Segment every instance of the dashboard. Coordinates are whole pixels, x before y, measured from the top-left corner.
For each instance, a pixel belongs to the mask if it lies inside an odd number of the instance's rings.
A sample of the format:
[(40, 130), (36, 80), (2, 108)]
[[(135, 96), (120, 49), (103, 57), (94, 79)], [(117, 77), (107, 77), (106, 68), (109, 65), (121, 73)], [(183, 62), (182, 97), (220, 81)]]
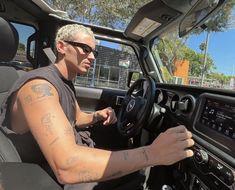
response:
[(167, 86), (157, 87), (156, 93), (155, 102), (160, 109), (166, 110), (157, 116), (160, 117), (164, 120), (161, 124), (162, 127), (167, 126), (172, 126), (180, 124), (184, 125), (193, 133), (193, 137), (195, 141), (194, 154), (193, 158), (187, 159), (179, 163), (176, 167), (174, 172), (177, 189), (198, 190), (235, 190), (235, 94), (231, 91), (214, 91), (209, 89), (207, 90), (192, 87), (182, 88)]

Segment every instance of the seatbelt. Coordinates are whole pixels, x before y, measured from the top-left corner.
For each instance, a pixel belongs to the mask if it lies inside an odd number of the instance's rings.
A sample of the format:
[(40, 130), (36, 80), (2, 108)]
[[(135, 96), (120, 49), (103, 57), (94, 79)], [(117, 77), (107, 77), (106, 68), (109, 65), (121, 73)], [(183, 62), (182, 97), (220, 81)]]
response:
[(56, 57), (54, 53), (50, 47), (45, 47), (47, 48), (43, 48), (44, 53), (45, 53), (49, 60), (50, 60), (51, 64), (54, 64), (56, 60)]

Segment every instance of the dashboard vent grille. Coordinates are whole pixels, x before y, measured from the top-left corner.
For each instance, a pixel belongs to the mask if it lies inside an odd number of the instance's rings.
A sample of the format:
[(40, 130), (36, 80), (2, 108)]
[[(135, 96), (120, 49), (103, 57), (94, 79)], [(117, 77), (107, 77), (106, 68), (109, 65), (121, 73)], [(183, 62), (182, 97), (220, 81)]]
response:
[(193, 97), (189, 95), (187, 96), (185, 96), (181, 98), (180, 102), (181, 102), (185, 105), (185, 109), (181, 110), (182, 113), (187, 114), (191, 113), (193, 110), (195, 104), (195, 100), (194, 97)]

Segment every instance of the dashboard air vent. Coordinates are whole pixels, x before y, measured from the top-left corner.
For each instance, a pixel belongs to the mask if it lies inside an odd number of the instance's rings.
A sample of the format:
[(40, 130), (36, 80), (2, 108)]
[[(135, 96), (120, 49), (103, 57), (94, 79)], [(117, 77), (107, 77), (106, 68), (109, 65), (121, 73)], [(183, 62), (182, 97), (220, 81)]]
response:
[(195, 104), (195, 100), (193, 96), (189, 95), (182, 97), (180, 101), (181, 104), (183, 105), (181, 109), (180, 110), (182, 113), (187, 114), (191, 113), (193, 110)]
[(178, 107), (178, 103), (180, 99), (178, 95), (175, 94), (172, 98), (171, 100), (170, 107), (170, 108), (172, 112), (176, 112), (176, 111)]

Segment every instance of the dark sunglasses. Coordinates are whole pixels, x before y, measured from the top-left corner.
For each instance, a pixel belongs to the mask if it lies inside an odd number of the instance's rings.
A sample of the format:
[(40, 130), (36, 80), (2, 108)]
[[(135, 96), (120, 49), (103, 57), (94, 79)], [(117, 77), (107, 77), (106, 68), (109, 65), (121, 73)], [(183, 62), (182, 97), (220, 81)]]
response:
[(64, 42), (65, 42), (73, 46), (80, 47), (83, 51), (85, 53), (91, 53), (92, 52), (95, 58), (98, 56), (98, 51), (97, 51), (93, 49), (88, 45), (83, 43), (76, 42), (64, 40)]

